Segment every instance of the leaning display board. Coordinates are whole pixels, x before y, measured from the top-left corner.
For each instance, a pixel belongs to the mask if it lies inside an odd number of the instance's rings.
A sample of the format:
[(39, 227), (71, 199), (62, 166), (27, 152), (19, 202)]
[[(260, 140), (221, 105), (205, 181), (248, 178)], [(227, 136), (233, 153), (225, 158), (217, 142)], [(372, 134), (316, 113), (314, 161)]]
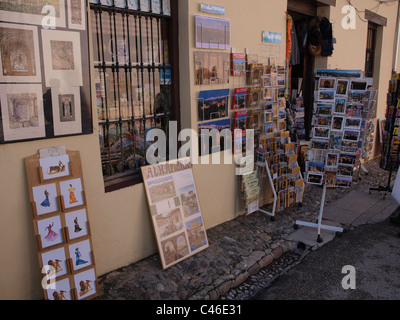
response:
[(150, 213), (156, 238), (162, 265), (164, 270), (196, 254), (205, 249), (209, 246), (194, 178), (189, 158), (186, 158), (147, 166), (141, 168)]
[(0, 1), (0, 144), (84, 134), (91, 134), (93, 131), (91, 105), (91, 95), (88, 38), (88, 19), (87, 2), (80, 0), (55, 0), (51, 1), (43, 0), (22, 0), (18, 1)]
[(67, 151), (63, 148), (42, 149), (39, 154), (25, 158), (26, 176), (33, 216), (33, 224), (38, 251), (39, 264), (43, 275), (42, 286), (46, 300), (83, 300), (95, 298), (99, 293), (87, 206), (80, 156), (79, 151)]

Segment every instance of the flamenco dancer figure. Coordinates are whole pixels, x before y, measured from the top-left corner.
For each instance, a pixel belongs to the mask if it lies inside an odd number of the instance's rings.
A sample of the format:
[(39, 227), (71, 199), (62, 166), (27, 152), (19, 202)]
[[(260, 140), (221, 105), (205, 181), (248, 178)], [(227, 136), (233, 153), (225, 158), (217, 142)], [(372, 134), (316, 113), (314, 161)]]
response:
[(44, 192), (45, 196), (45, 199), (41, 204), (42, 207), (50, 207), (51, 203), (50, 205), (49, 194), (49, 193), (46, 189)]
[(89, 262), (84, 260), (82, 259), (81, 258), (81, 254), (78, 247), (77, 249), (76, 247), (75, 251), (76, 261), (76, 265), (81, 265), (86, 263)]
[(53, 224), (49, 224), (45, 229), (45, 231), (48, 230), (48, 234), (45, 237), (46, 240), (50, 242), (55, 240), (56, 238), (57, 240), (58, 234), (52, 230), (53, 225), (54, 227), (54, 222), (51, 223)]
[(70, 188), (68, 189), (69, 193), (69, 203), (72, 204), (78, 202), (78, 201), (75, 196), (74, 192), (76, 189), (71, 185), (73, 184), (70, 184)]
[(75, 217), (74, 222), (74, 232), (77, 233), (81, 231), (83, 229), (79, 226), (78, 221), (78, 217)]

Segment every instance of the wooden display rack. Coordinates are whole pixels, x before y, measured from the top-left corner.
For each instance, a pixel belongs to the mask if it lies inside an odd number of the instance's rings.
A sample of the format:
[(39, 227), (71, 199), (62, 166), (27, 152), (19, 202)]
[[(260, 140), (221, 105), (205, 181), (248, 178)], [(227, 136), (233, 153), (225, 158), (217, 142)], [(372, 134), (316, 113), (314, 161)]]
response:
[(52, 157), (41, 158), (39, 154), (25, 158), (26, 175), (30, 201), (32, 206), (33, 224), (38, 251), (39, 263), (43, 277), (42, 284), (45, 300), (88, 300), (99, 296), (99, 290), (88, 214), (80, 155), (79, 151), (67, 151), (65, 155), (59, 155)]

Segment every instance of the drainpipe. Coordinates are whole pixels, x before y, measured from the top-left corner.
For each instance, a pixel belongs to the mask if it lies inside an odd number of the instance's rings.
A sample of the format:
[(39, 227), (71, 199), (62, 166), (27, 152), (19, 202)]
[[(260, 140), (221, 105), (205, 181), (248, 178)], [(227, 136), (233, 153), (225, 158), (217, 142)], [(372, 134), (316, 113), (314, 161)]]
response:
[(395, 44), (396, 44), (394, 61), (393, 66), (393, 71), (392, 69), (393, 74), (395, 74), (397, 70), (398, 59), (399, 55), (400, 36), (400, 2), (398, 2), (398, 6), (397, 21), (396, 41)]

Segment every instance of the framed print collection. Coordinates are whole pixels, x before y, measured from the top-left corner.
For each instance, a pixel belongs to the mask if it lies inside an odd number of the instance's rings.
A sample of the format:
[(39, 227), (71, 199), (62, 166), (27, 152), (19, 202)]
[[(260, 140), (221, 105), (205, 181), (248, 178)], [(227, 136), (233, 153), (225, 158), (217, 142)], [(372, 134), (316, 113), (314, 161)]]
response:
[(7, 143), (59, 137), (68, 135), (89, 134), (93, 132), (91, 110), (90, 74), (82, 70), (89, 70), (89, 60), (86, 1), (76, 0), (55, 0), (49, 1), (39, 0), (37, 1), (2, 1), (0, 5), (0, 78), (0, 143)]
[(79, 151), (67, 151), (64, 146), (55, 148), (43, 149), (38, 154), (25, 158), (26, 176), (33, 216), (33, 224), (38, 251), (39, 264), (43, 277), (42, 284), (45, 300), (87, 300), (98, 296), (99, 290), (96, 273), (95, 261), (88, 214), (80, 156)]

